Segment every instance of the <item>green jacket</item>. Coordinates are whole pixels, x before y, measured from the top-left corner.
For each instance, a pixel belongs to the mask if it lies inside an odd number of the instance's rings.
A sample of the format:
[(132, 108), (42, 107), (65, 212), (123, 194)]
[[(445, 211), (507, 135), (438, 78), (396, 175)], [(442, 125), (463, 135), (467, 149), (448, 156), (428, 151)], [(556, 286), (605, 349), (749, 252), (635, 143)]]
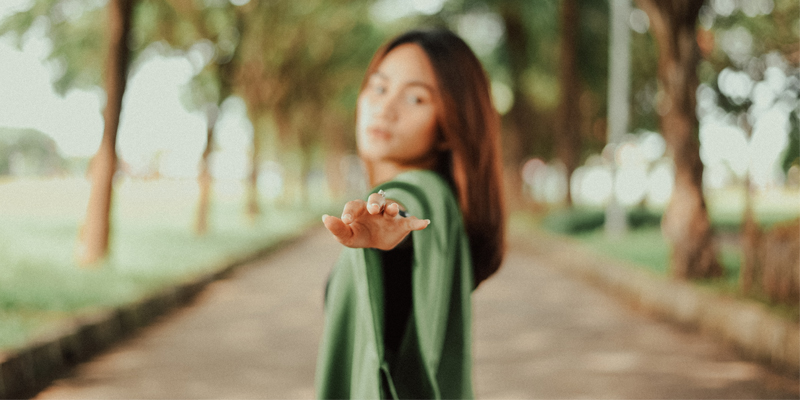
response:
[(344, 248), (329, 280), (325, 309), (326, 316), (317, 365), (316, 378), (317, 397), (373, 399), (382, 398), (474, 398), (471, 380), (471, 293), (473, 286), (473, 274), (469, 246), (458, 204), (448, 184), (435, 173), (428, 171), (411, 171), (399, 175), (394, 180), (376, 187), (374, 191), (383, 189), (388, 197), (402, 204), (411, 215), (432, 221), (426, 229), (413, 232), (412, 310), (398, 353), (393, 360), (387, 360), (383, 344), (383, 295), (381, 258), (379, 250)]

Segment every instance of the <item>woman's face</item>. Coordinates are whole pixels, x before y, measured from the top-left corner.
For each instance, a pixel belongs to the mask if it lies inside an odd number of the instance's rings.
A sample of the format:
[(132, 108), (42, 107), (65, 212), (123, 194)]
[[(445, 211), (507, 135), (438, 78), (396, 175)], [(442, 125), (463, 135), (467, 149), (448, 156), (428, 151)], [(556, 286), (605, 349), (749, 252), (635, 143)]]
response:
[(359, 153), (363, 158), (373, 162), (388, 162), (404, 168), (415, 167), (429, 167), (435, 163), (437, 138), (437, 106), (438, 102), (434, 101), (438, 95), (436, 81), (433, 69), (424, 51), (417, 44), (403, 44), (390, 51), (381, 62), (376, 70), (368, 79), (368, 83), (358, 97), (357, 142)]

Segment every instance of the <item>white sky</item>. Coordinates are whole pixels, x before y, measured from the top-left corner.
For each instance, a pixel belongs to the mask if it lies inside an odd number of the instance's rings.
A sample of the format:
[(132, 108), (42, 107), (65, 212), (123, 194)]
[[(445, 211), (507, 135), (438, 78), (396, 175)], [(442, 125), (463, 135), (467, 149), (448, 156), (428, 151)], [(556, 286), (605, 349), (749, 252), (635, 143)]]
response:
[[(158, 167), (162, 175), (177, 177), (195, 177), (206, 139), (205, 117), (201, 112), (188, 112), (180, 102), (182, 87), (194, 74), (194, 66), (184, 57), (165, 57), (152, 53), (146, 62), (142, 63), (130, 77), (126, 90), (117, 141), (118, 155), (134, 169), (141, 171), (152, 165), (153, 157), (159, 157)], [(49, 42), (40, 31), (28, 36), (21, 49), (17, 49), (8, 38), (0, 38), (0, 127), (35, 128), (53, 138), (64, 155), (70, 157), (88, 157), (93, 155), (99, 146), (103, 128), (102, 108), (105, 102), (105, 94), (101, 89), (89, 90), (71, 90), (63, 97), (55, 93), (51, 84), (51, 71), (44, 59), (49, 51)], [(245, 155), (249, 150), (252, 127), (246, 120), (243, 104), (234, 102), (223, 107), (217, 132), (217, 151), (212, 160), (212, 172), (219, 178), (242, 178), (247, 170)], [(29, 0), (1, 0), (0, 5), (0, 20), (26, 5)]]
[(63, 98), (55, 94), (52, 88), (49, 69), (40, 60), (39, 56), (47, 47), (45, 40), (29, 39), (21, 51), (15, 48), (8, 39), (0, 39), (0, 126), (12, 127), (35, 128), (53, 137), (65, 155), (73, 155), (80, 156), (93, 154), (99, 142), (103, 124), (100, 112), (100, 92), (72, 91)]

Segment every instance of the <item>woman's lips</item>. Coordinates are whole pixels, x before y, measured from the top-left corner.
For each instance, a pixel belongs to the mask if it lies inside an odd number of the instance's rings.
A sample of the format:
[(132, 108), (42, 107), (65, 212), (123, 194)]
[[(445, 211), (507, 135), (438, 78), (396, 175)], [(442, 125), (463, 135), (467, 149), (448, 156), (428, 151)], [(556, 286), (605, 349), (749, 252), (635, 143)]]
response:
[(388, 130), (381, 128), (375, 127), (371, 127), (366, 130), (370, 137), (371, 137), (382, 140), (388, 140), (391, 138), (391, 134)]

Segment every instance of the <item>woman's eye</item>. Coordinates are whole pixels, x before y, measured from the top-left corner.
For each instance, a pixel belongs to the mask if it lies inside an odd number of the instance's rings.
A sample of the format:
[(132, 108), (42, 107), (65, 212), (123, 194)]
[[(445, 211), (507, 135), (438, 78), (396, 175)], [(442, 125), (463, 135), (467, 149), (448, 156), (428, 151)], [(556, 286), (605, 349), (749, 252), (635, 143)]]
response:
[(410, 104), (420, 104), (424, 101), (423, 100), (420, 96), (410, 95), (406, 97), (407, 102)]
[(386, 87), (383, 85), (374, 85), (373, 87), (373, 91), (378, 94), (384, 94), (386, 91)]

